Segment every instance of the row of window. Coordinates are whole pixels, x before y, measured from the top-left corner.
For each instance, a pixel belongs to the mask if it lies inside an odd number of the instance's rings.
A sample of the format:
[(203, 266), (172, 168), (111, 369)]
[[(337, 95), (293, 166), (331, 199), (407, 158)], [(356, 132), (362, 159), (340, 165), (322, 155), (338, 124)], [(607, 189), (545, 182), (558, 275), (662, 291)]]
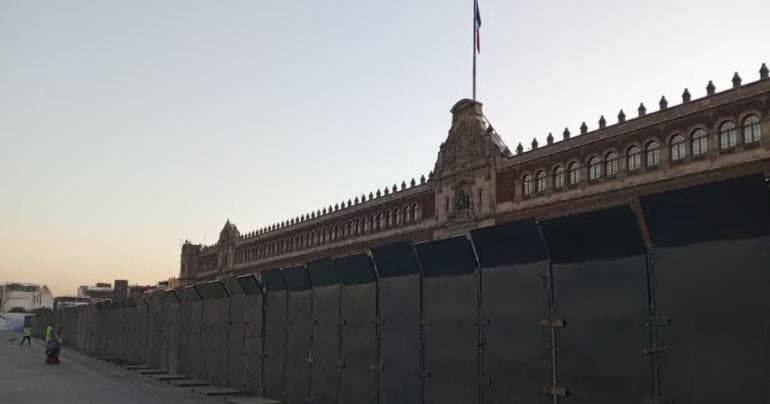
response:
[(390, 209), (383, 212), (352, 220), (345, 223), (311, 230), (301, 234), (243, 249), (236, 251), (236, 263), (242, 263), (275, 256), (358, 236), (373, 233), (416, 223), (422, 219), (422, 211), (420, 203), (414, 203), (400, 208)]
[[(669, 140), (669, 157), (672, 162), (681, 161), (687, 157), (688, 151), (694, 157), (704, 156), (709, 148), (708, 139), (706, 130), (702, 128), (697, 128), (689, 135), (689, 143), (683, 134), (675, 134)], [(638, 145), (633, 145), (627, 148), (625, 153), (626, 171), (633, 172), (641, 170), (643, 161), (646, 168), (653, 168), (659, 165), (661, 160), (660, 150), (661, 146), (657, 140), (652, 140), (646, 143), (643, 151)], [(603, 176), (610, 177), (615, 176), (618, 172), (618, 156), (614, 151), (606, 152), (603, 158), (596, 156), (590, 157), (587, 163), (587, 174), (589, 180), (597, 180)], [(554, 189), (561, 189), (568, 185), (577, 185), (581, 180), (581, 166), (579, 162), (573, 161), (566, 168), (562, 165), (555, 166), (552, 173), (552, 185)], [(545, 191), (549, 188), (548, 174), (543, 169), (534, 175), (528, 173), (522, 177), (522, 192), (526, 196)], [(742, 144), (749, 145), (759, 143), (762, 136), (759, 117), (753, 114), (746, 117), (742, 122), (741, 130), (742, 134)], [(721, 150), (728, 150), (737, 146), (739, 139), (739, 131), (734, 121), (725, 121), (718, 128), (719, 146)]]

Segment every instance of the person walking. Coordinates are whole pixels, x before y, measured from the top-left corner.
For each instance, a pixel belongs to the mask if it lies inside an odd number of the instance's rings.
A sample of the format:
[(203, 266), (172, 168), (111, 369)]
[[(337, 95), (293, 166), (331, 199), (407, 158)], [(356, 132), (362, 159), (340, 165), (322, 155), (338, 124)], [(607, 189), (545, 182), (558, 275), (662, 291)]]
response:
[(20, 344), (21, 345), (23, 346), (25, 339), (28, 343), (28, 345), (31, 345), (31, 339), (32, 331), (31, 327), (27, 326), (23, 329), (23, 338)]

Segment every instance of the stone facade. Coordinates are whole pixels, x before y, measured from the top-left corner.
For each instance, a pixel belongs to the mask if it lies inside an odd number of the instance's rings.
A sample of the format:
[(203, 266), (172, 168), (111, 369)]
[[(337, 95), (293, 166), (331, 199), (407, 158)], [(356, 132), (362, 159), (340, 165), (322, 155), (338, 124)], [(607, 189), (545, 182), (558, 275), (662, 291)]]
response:
[(567, 128), (558, 142), (549, 134), (543, 147), (534, 139), (528, 152), (520, 143), (513, 154), (482, 113), (482, 103), (462, 99), (451, 108), (452, 122), (446, 141), (440, 146), (434, 170), (429, 176), (359, 197), (243, 235), (228, 219), (216, 244), (204, 246), (187, 242), (182, 246), (180, 281), (192, 282), (303, 264), (318, 258), (342, 256), (366, 251), (372, 247), (400, 240), (410, 240), (416, 243), (465, 234), (476, 228), (524, 218), (550, 218), (621, 204), (635, 204), (638, 195), (755, 173), (770, 173), (770, 80), (764, 64), (758, 81), (746, 84), (733, 77), (733, 88), (717, 93), (710, 82), (704, 98), (694, 99), (686, 89), (680, 105), (670, 106), (665, 98), (660, 99), (658, 111), (649, 112), (644, 105), (639, 105), (637, 118), (630, 118), (621, 110), (614, 125), (601, 116), (596, 130), (590, 131), (584, 121), (575, 137)]

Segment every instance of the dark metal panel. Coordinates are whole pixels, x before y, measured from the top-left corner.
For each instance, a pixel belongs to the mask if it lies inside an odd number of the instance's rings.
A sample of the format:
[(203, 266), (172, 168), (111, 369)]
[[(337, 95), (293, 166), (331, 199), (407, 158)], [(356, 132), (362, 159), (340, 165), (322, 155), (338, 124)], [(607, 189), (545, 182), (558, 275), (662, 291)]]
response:
[(659, 328), (659, 344), (668, 348), (660, 354), (663, 395), (672, 398), (674, 403), (716, 404), (721, 403), (766, 403), (770, 394), (770, 348), (770, 321), (767, 314), (770, 309), (770, 270), (770, 237), (738, 241), (721, 241), (658, 249), (655, 255), (655, 266), (657, 282), (656, 295), (658, 315), (671, 318), (671, 326)]
[(380, 323), (379, 396), (381, 404), (407, 404), (420, 403), (422, 380), (420, 354), (421, 356), (421, 281), (418, 262), (411, 243), (397, 243), (375, 248), (372, 252), (379, 276), (379, 309)]
[(218, 386), (225, 386), (228, 379), (228, 353), (230, 345), (229, 342), (229, 320), (230, 298), (219, 298), (212, 301), (215, 315), (212, 327), (213, 342), (212, 345), (212, 383)]
[(416, 249), (425, 278), (423, 286), (423, 308), (425, 323), (424, 331), (425, 345), (425, 371), (428, 376), (424, 388), (424, 398), (426, 403), (454, 402), (477, 403), (479, 399), (479, 390), (478, 379), (479, 374), (478, 335), (478, 280), (475, 270), (475, 258), (469, 241), (462, 237), (417, 245)]
[(170, 373), (179, 373), (179, 361), (181, 345), (180, 341), (181, 333), (181, 319), (180, 300), (176, 291), (167, 291), (164, 296), (166, 308), (166, 340), (168, 344), (167, 353), (167, 368)]
[(147, 305), (144, 299), (138, 297), (133, 299), (136, 304), (135, 323), (136, 325), (134, 333), (134, 337), (132, 353), (132, 361), (143, 365), (147, 360), (145, 346), (146, 348), (147, 334), (146, 330), (147, 328), (147, 318), (148, 314)]
[(148, 346), (150, 350), (149, 355), (150, 355), (149, 364), (154, 367), (161, 367), (161, 353), (163, 345), (163, 338), (162, 334), (163, 328), (162, 308), (163, 303), (161, 298), (162, 294), (160, 293), (152, 293), (150, 297), (151, 306), (149, 307), (150, 319), (150, 324), (151, 338), (148, 342)]
[(231, 297), (230, 303), (228, 361), (227, 387), (234, 388), (240, 390), (244, 389), (244, 359), (245, 355), (244, 338), (244, 313), (245, 295), (235, 295)]
[(262, 334), (263, 314), (263, 302), (262, 287), (254, 275), (245, 275), (237, 279), (244, 293), (243, 326), (244, 351), (243, 362), (243, 391), (249, 394), (261, 394), (263, 383), (262, 375), (263, 357), (263, 338)]
[(203, 300), (203, 331), (204, 355), (208, 363), (202, 372), (205, 379), (218, 386), (225, 386), (227, 379), (228, 340), (229, 322), (229, 305), (230, 301), (228, 292), (223, 283), (219, 281), (212, 281), (196, 285)]
[(674, 190), (640, 198), (646, 221), (654, 243), (659, 246), (676, 246), (715, 240), (752, 238), (770, 235), (770, 195), (767, 182), (762, 174), (716, 182), (688, 188)]
[(483, 354), (484, 374), (483, 385), (484, 403), (546, 403), (552, 400), (544, 394), (544, 387), (550, 385), (550, 336), (546, 328), (540, 326), (540, 321), (548, 317), (548, 284), (547, 279), (548, 265), (545, 261), (525, 264), (513, 264), (482, 268), (482, 295), (483, 319), (485, 324)]
[[(180, 303), (179, 313), (180, 323), (179, 330), (180, 334), (179, 341), (179, 356), (178, 373), (192, 376), (194, 373), (194, 360), (197, 360), (198, 352), (193, 351), (192, 343), (194, 327), (199, 324), (199, 315), (197, 319), (193, 316), (193, 309), (194, 303), (200, 299), (196, 289), (192, 286), (177, 289), (177, 293), (180, 299)], [(199, 333), (199, 326), (195, 333)]]
[(244, 386), (244, 361), (245, 356), (244, 337), (244, 314), (245, 296), (238, 282), (235, 278), (228, 278), (223, 281), (230, 295), (229, 322), (229, 329), (227, 357), (227, 364), (228, 368), (226, 386), (234, 389), (243, 390)]
[(645, 248), (636, 216), (627, 205), (572, 216), (549, 220), (542, 223), (543, 234), (553, 263), (554, 318), (565, 321), (566, 327), (557, 328), (558, 384), (569, 391), (571, 401), (577, 403), (606, 404), (622, 402), (641, 403), (652, 394), (651, 362), (642, 352), (649, 343), (649, 333), (645, 326), (649, 313)]
[(330, 259), (323, 259), (306, 264), (312, 286), (312, 307), (314, 328), (312, 332), (311, 391), (312, 403), (333, 404), (337, 402), (339, 379), (339, 305), (340, 293), (339, 272)]
[(192, 299), (191, 303), (190, 318), (190, 350), (191, 354), (190, 365), (190, 376), (194, 378), (203, 378), (204, 374), (204, 369), (207, 365), (207, 350), (204, 349), (205, 340), (204, 336), (205, 332), (205, 327), (203, 313), (203, 303), (197, 286), (190, 286), (187, 294)]
[(607, 260), (568, 264), (553, 264), (556, 317), (566, 321), (566, 326), (558, 331), (559, 384), (569, 390), (570, 402), (589, 404), (642, 403), (652, 394), (651, 361), (642, 353), (649, 344), (649, 333), (645, 325), (648, 315), (648, 305), (645, 255)]
[(544, 387), (551, 384), (550, 332), (540, 325), (540, 321), (549, 317), (549, 266), (546, 252), (536, 225), (532, 219), (485, 228), (472, 232), (473, 243), (477, 252), (481, 269), (482, 322), (484, 329), (482, 395), (484, 403), (551, 403), (551, 398), (544, 393)]
[(288, 294), (281, 270), (271, 270), (261, 273), (266, 292), (264, 303), (264, 363), (263, 368), (264, 396), (278, 400), (283, 400), (286, 396), (286, 371), (288, 307)]
[(478, 371), (477, 326), (478, 308), (477, 279), (474, 273), (447, 277), (424, 278), (423, 302), (425, 321), (424, 333), (425, 343), (425, 371), (428, 376), (424, 383), (425, 403), (444, 402), (478, 403)]
[(637, 222), (637, 218), (628, 206), (620, 206), (607, 209), (544, 221), (541, 225), (544, 236), (548, 244), (548, 251), (553, 262), (579, 262), (593, 260), (609, 259), (639, 255), (646, 251)]
[(260, 293), (255, 295), (245, 295), (244, 300), (244, 351), (243, 364), (244, 362), (243, 375), (244, 381), (242, 389), (249, 394), (255, 394), (262, 391), (263, 387), (263, 355), (262, 316), (263, 318), (262, 303), (263, 297)]
[(288, 290), (288, 329), (287, 333), (286, 382), (287, 389), (285, 401), (289, 404), (301, 403), (308, 398), (310, 391), (310, 353), (313, 327), (312, 308), (312, 293), (306, 269), (302, 266), (283, 270)]
[(155, 299), (155, 315), (154, 313), (158, 350), (158, 367), (167, 371), (169, 363), (169, 347), (170, 343), (168, 321), (168, 304), (165, 297), (165, 293), (158, 293)]
[(341, 332), (341, 376), (339, 394), (339, 404), (377, 402), (377, 349), (378, 345), (377, 330), (377, 289), (375, 273), (368, 256), (362, 254), (337, 259), (333, 262), (340, 274), (342, 284), (340, 316)]

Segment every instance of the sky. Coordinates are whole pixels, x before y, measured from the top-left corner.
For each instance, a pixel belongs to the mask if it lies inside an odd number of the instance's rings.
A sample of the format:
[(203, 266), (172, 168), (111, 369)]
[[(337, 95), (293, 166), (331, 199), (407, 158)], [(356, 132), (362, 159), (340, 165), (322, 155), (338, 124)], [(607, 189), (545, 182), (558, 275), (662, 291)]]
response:
[[(212, 244), (228, 217), (243, 233), (425, 174), (432, 170), (440, 143), (446, 138), (454, 102), (471, 96), (473, 0), (337, 0), (333, 1), (195, 0), (38, 0), (0, 0), (0, 280), (48, 284), (56, 295), (74, 294), (79, 285), (125, 278), (133, 284), (150, 284), (178, 275), (181, 241)], [(708, 79), (724, 90), (736, 70), (746, 82), (756, 81), (761, 62), (770, 62), (770, 3), (766, 0), (652, 0), (640, 1), (578, 0), (479, 0), (482, 21), (478, 75), (478, 98), (488, 119), (512, 150), (520, 141), (527, 147), (535, 137), (542, 144), (550, 131), (558, 138), (566, 126), (575, 134), (583, 120), (593, 129), (602, 113), (612, 123), (621, 108), (632, 117), (641, 101), (654, 111), (662, 94), (677, 105), (686, 86), (696, 99), (704, 95)]]

